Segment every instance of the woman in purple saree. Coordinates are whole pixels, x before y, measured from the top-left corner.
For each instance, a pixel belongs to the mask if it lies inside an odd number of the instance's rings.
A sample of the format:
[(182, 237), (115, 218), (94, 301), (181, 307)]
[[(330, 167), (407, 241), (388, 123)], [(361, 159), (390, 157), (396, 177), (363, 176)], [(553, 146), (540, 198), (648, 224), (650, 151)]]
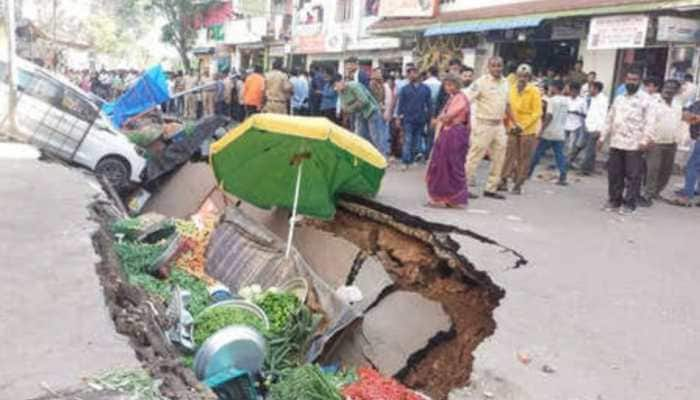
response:
[(450, 97), (437, 119), (438, 133), (432, 152), (426, 178), (428, 192), (430, 200), (427, 206), (445, 208), (464, 208), (468, 201), (468, 191), (465, 170), (465, 162), (469, 146), (470, 124), (470, 107), (469, 100), (460, 90), (460, 82), (458, 77), (448, 76), (443, 81), (444, 88)]

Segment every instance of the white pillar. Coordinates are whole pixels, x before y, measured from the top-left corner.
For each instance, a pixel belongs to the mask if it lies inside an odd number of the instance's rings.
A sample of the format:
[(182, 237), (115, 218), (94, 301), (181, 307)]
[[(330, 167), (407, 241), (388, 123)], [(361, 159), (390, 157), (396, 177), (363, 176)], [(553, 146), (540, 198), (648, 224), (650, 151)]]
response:
[(17, 77), (16, 54), (16, 44), (15, 7), (14, 0), (7, 0), (6, 11), (6, 24), (8, 39), (8, 78), (9, 92), (7, 122), (7, 127), (10, 134), (17, 134), (16, 115), (15, 111), (18, 97), (17, 92)]

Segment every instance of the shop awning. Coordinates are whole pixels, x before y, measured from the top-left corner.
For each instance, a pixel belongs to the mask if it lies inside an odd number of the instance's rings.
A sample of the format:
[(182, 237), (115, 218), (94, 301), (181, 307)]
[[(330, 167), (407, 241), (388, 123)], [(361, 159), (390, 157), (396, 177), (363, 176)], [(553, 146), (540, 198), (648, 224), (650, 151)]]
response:
[[(456, 34), (482, 31), (531, 27), (536, 26), (545, 19), (553, 19), (567, 17), (590, 16), (651, 11), (678, 11), (698, 6), (700, 0), (579, 0), (575, 1), (549, 0), (535, 0), (524, 2), (511, 2), (507, 4), (483, 7), (461, 11), (446, 12), (432, 18), (384, 18), (371, 25), (368, 29), (373, 35), (381, 35), (398, 36), (423, 32), (428, 36)], [(526, 25), (530, 23), (535, 25)]]
[(501, 30), (523, 28), (529, 28), (538, 26), (543, 20), (544, 16), (526, 16), (522, 17), (516, 17), (497, 19), (491, 19), (467, 21), (452, 24), (436, 26), (426, 29), (424, 36), (430, 36), (447, 35), (495, 30)]

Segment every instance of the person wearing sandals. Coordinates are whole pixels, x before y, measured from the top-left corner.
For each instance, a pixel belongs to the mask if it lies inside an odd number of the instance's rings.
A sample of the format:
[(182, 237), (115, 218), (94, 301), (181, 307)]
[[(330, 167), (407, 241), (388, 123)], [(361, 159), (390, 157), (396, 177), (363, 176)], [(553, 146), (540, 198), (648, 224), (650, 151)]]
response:
[(449, 75), (443, 79), (443, 87), (449, 97), (444, 108), (437, 118), (436, 137), (426, 176), (427, 189), (430, 200), (427, 206), (445, 208), (464, 208), (467, 204), (469, 196), (467, 187), (466, 172), (464, 167), (469, 147), (470, 125), (470, 104), (468, 99), (460, 90), (461, 83), (459, 77), (455, 75)]
[(689, 158), (686, 165), (685, 180), (684, 188), (679, 192), (675, 198), (671, 199), (671, 203), (678, 206), (691, 207), (693, 203), (696, 192), (696, 188), (700, 177), (700, 101), (696, 101), (689, 107), (685, 111), (683, 116), (685, 121), (691, 124), (690, 129), (690, 136), (693, 141)]
[(608, 189), (609, 199), (603, 210), (619, 212), (624, 215), (629, 215), (635, 212), (640, 195), (644, 161), (643, 154), (653, 144), (654, 138), (653, 131), (655, 124), (653, 110), (651, 106), (651, 97), (640, 90), (641, 72), (635, 68), (627, 72), (625, 83), (626, 93), (616, 97), (607, 116), (605, 127), (598, 141), (598, 146), (602, 148), (605, 141), (610, 138), (610, 147), (608, 161)]

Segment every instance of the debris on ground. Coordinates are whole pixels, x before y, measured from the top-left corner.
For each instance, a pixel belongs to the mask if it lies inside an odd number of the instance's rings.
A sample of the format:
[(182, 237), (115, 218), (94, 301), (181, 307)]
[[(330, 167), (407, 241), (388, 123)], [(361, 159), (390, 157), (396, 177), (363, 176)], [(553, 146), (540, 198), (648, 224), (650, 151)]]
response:
[(160, 393), (159, 389), (161, 382), (152, 379), (143, 369), (131, 369), (129, 370), (116, 370), (108, 371), (98, 376), (89, 379), (88, 384), (91, 388), (97, 391), (102, 391), (107, 390), (125, 394), (131, 398), (141, 400), (166, 400)]
[[(447, 399), (450, 391), (468, 384), (476, 346), (496, 329), (492, 313), (505, 293), (483, 272), (476, 270), (449, 235), (464, 235), (486, 244), (501, 245), (476, 233), (444, 225), (430, 223), (390, 207), (363, 199), (347, 198), (339, 203), (333, 220), (303, 219), (297, 228), (290, 258), (284, 258), (287, 214), (283, 211), (249, 213), (235, 199), (221, 194), (208, 171), (195, 162), (184, 166), (148, 200), (149, 220), (129, 218), (115, 222), (98, 208), (94, 211), (105, 229), (95, 234), (95, 244), (104, 260), (98, 267), (116, 329), (129, 337), (146, 371), (159, 382), (162, 396), (178, 400), (214, 398), (209, 386), (217, 393), (252, 393), (255, 387), (283, 392), (292, 390), (287, 378), (292, 370), (318, 380), (307, 386), (321, 391), (329, 386), (317, 375), (314, 362), (323, 367), (359, 368), (383, 382), (394, 382), (418, 398)], [(165, 313), (175, 287), (187, 291), (181, 302), (190, 314), (194, 343), (201, 346), (207, 338), (234, 324), (249, 326), (268, 343), (262, 370), (235, 372), (233, 365), (215, 375), (202, 375), (194, 354), (171, 343), (164, 333), (175, 327), (186, 334), (189, 327)], [(200, 314), (217, 301), (241, 302), (258, 308), (272, 324), (270, 329), (237, 317), (213, 324), (204, 332)], [(283, 289), (287, 283), (299, 280), (305, 284), (294, 291)], [(516, 266), (527, 263), (517, 252), (500, 246), (517, 257)], [(354, 293), (350, 296), (339, 297), (340, 289)], [(212, 296), (215, 287), (225, 297)], [(237, 293), (246, 294), (246, 299), (237, 300)], [(293, 305), (277, 299), (294, 299)], [(237, 383), (225, 388), (222, 382)], [(173, 233), (163, 228), (172, 225)]]

